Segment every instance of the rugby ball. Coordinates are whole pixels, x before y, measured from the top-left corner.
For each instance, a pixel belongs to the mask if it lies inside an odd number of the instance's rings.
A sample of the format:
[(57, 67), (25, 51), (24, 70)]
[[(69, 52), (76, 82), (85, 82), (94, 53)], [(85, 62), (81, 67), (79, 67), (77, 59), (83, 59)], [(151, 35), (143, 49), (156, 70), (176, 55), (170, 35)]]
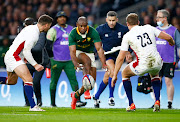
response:
[(94, 79), (91, 75), (87, 74), (85, 75), (84, 75), (82, 80), (84, 88), (87, 90), (92, 90), (94, 87), (95, 83)]

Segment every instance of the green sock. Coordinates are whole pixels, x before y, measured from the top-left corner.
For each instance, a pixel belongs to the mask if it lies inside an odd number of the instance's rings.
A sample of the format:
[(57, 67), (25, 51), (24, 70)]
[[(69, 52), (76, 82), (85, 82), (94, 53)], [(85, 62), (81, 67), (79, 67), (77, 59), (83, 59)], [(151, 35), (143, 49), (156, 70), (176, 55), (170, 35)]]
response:
[(84, 90), (81, 94), (80, 91), (81, 90), (77, 90), (75, 93), (75, 98), (79, 99), (80, 97), (84, 92)]

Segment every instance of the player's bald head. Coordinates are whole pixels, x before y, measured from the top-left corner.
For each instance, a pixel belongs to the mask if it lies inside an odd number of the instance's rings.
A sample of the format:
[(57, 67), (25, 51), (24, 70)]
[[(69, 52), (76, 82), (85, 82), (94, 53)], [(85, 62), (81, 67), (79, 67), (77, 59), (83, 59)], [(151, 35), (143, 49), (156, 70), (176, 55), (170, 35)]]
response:
[(78, 18), (77, 23), (87, 23), (87, 18), (83, 16), (82, 16)]
[(88, 26), (87, 18), (83, 16), (79, 17), (76, 24), (80, 33), (83, 34), (87, 31), (87, 24)]

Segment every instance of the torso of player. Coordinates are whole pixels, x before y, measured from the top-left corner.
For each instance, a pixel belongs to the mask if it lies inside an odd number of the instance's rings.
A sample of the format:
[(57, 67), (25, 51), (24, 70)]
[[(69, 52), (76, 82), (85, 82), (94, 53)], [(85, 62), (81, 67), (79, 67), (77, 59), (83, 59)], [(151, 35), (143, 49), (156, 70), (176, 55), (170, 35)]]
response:
[[(80, 35), (77, 28), (75, 28), (72, 30), (70, 35), (73, 36), (73, 42), (77, 43), (76, 44), (76, 49), (79, 50), (84, 51), (82, 52), (93, 53), (94, 51), (94, 44), (95, 42), (99, 42), (101, 41), (99, 37), (98, 32), (94, 29), (92, 27), (88, 26), (89, 27), (87, 31), (86, 37), (84, 38)], [(72, 37), (70, 41), (69, 42), (71, 46), (72, 44), (71, 45)]]
[[(132, 48), (136, 55), (138, 61), (142, 63), (148, 63), (150, 61), (156, 61), (157, 58), (161, 58), (157, 50), (156, 45), (155, 32), (153, 32), (152, 26), (148, 25), (144, 25), (146, 26), (136, 26), (131, 29), (124, 37), (126, 38), (125, 41), (127, 41), (126, 50), (128, 50), (128, 45)], [(156, 35), (159, 35), (160, 31), (156, 29), (157, 32)], [(125, 47), (120, 46), (122, 47), (121, 49)], [(123, 46), (125, 46), (124, 44)], [(124, 42), (124, 39), (123, 40)]]
[(14, 57), (16, 60), (16, 57), (18, 61), (19, 60), (24, 57), (22, 53), (23, 50), (25, 46), (27, 47), (29, 42), (30, 44), (31, 42), (31, 45), (35, 46), (36, 42), (37, 43), (39, 36), (40, 33), (38, 28), (37, 25), (30, 25), (26, 27), (25, 27), (17, 36), (10, 47), (6, 54), (6, 55)]
[(101, 24), (103, 25), (98, 26), (96, 30), (97, 30), (99, 34), (102, 41), (103, 47), (103, 48), (105, 51), (109, 51), (114, 47), (120, 46), (122, 41), (123, 35), (129, 31), (127, 27), (118, 23), (116, 23), (115, 27), (112, 29), (109, 27), (107, 23), (105, 24)]

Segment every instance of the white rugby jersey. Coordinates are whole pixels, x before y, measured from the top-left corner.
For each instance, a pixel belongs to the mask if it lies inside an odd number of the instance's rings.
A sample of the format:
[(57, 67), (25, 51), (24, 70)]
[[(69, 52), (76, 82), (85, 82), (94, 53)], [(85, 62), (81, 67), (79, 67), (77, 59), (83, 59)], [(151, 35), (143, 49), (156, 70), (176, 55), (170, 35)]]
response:
[(34, 59), (32, 55), (31, 50), (35, 45), (37, 42), (38, 41), (40, 32), (37, 25), (30, 25), (26, 27), (17, 35), (17, 36), (10, 47), (6, 54), (7, 55), (11, 57), (15, 58), (16, 61), (18, 61), (25, 57), (28, 62), (33, 66), (38, 63), (34, 60)]
[(160, 58), (160, 56), (157, 50), (156, 45), (156, 41), (155, 37), (158, 37), (161, 31), (150, 25), (140, 26), (136, 25), (138, 26), (135, 26), (128, 32), (123, 36), (123, 40), (121, 46), (121, 50), (128, 51), (129, 45), (136, 55), (137, 59), (137, 64), (134, 65), (138, 65), (138, 62), (144, 62), (144, 63), (148, 62), (149, 59), (150, 61), (150, 57), (159, 58)]

